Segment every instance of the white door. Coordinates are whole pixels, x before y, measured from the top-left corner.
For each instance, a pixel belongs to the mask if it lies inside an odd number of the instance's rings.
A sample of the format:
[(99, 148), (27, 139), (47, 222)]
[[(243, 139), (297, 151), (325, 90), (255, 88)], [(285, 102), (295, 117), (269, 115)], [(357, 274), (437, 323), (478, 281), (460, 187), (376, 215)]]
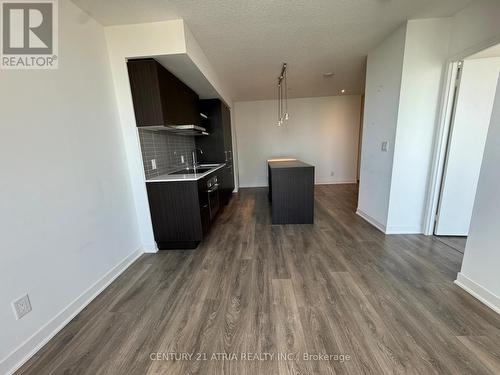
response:
[(486, 58), (482, 59), (468, 60), (463, 62), (461, 77), (450, 136), (437, 217), (435, 235), (460, 236), (468, 236), (469, 229), (486, 139), (491, 117), (497, 82), (500, 71), (500, 58)]

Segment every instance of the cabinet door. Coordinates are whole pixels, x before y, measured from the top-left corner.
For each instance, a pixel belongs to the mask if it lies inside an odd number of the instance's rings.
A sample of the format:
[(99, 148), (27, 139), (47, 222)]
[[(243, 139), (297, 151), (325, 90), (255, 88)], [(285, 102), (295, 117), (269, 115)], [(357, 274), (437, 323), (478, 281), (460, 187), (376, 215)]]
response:
[(233, 167), (234, 163), (233, 158), (232, 137), (231, 126), (231, 116), (230, 109), (224, 104), (222, 104), (223, 108), (222, 110), (223, 116), (224, 141), (225, 151), (227, 156), (226, 177), (226, 203), (227, 204), (232, 195), (234, 188), (234, 171)]
[(211, 225), (210, 212), (208, 204), (206, 204), (201, 207), (200, 208), (200, 214), (202, 227), (203, 235), (205, 235), (209, 232)]
[(229, 199), (231, 196), (235, 186), (234, 181), (234, 170), (232, 162), (227, 168), (228, 172), (228, 193)]
[(199, 99), (197, 94), (176, 77), (167, 70), (158, 64), (160, 87), (162, 105), (166, 125), (199, 125), (200, 121), (199, 112)]
[(224, 133), (221, 108), (221, 101), (217, 99), (208, 99), (200, 102), (202, 112), (209, 117), (207, 121), (208, 125), (209, 136), (202, 136), (195, 139), (197, 147), (199, 147), (203, 150), (203, 154), (201, 155), (199, 160), (206, 163), (221, 163), (226, 161), (225, 156), (226, 155), (224, 147), (225, 147)]
[(146, 184), (155, 240), (160, 243), (175, 242), (180, 242), (201, 241), (203, 236), (200, 214), (200, 206), (198, 198), (198, 188), (196, 183), (191, 181), (181, 182), (150, 182)]
[(232, 144), (231, 121), (231, 116), (229, 107), (222, 103), (221, 102), (222, 120), (222, 124), (224, 136), (223, 135), (224, 141), (224, 149), (227, 156), (227, 161), (231, 163), (233, 159), (232, 150)]
[(151, 59), (143, 60), (128, 60), (127, 65), (136, 121), (137, 126), (156, 126), (164, 124), (162, 100), (161, 101), (160, 87), (157, 64), (155, 60)]
[(221, 182), (220, 180), (221, 188), (222, 202), (227, 205), (232, 195), (234, 188), (234, 181), (233, 168), (232, 164), (228, 164), (227, 166), (222, 169), (221, 176)]
[(166, 69), (154, 59), (128, 60), (127, 65), (137, 126), (187, 125), (200, 125), (199, 108), (199, 99), (197, 94)]
[(222, 204), (226, 205), (228, 201), (228, 183), (229, 179), (227, 169), (227, 167), (224, 167), (219, 174), (220, 192), (220, 196), (222, 203)]

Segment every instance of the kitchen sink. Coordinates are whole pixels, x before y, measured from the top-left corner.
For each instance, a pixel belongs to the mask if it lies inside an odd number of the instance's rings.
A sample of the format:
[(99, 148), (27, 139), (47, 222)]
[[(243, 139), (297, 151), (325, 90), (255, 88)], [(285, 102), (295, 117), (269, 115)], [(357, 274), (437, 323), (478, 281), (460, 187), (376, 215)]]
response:
[(186, 174), (195, 174), (204, 173), (214, 168), (212, 167), (200, 167), (200, 168), (193, 169), (195, 168), (184, 169), (174, 172), (169, 173), (169, 175)]

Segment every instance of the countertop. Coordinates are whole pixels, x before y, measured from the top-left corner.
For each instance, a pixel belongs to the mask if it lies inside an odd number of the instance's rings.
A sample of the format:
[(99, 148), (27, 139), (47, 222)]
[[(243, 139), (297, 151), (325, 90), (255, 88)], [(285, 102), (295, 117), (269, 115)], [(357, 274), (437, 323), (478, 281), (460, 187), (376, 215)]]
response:
[(283, 160), (277, 159), (269, 159), (268, 163), (271, 169), (292, 168), (294, 168), (313, 167), (312, 165), (308, 164), (296, 159), (281, 159)]
[(163, 174), (146, 180), (146, 182), (162, 182), (185, 181), (196, 181), (206, 176), (211, 173), (220, 169), (226, 165), (224, 162), (220, 164), (200, 165), (200, 167), (214, 166), (210, 170), (203, 173), (198, 173), (176, 174)]

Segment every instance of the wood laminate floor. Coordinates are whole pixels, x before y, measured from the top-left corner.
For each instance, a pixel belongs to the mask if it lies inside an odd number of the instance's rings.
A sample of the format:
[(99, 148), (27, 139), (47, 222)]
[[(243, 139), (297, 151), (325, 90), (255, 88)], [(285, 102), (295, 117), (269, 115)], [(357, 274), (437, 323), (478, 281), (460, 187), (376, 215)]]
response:
[[(265, 189), (243, 189), (226, 208), (205, 242), (195, 251), (173, 251), (144, 255), (114, 282), (26, 364), (20, 369), (19, 374), (303, 374), (500, 374), (500, 317), (452, 283), (460, 267), (462, 255), (433, 237), (414, 235), (385, 236), (356, 215), (356, 185), (317, 186), (315, 225), (271, 226), (269, 209)], [(303, 360), (304, 354), (348, 355), (350, 360)], [(202, 353), (190, 360), (170, 360), (167, 353)], [(258, 353), (263, 353), (259, 360), (248, 360)]]
[(467, 240), (467, 236), (435, 236), (436, 239), (451, 247), (460, 252), (463, 254), (465, 250)]

